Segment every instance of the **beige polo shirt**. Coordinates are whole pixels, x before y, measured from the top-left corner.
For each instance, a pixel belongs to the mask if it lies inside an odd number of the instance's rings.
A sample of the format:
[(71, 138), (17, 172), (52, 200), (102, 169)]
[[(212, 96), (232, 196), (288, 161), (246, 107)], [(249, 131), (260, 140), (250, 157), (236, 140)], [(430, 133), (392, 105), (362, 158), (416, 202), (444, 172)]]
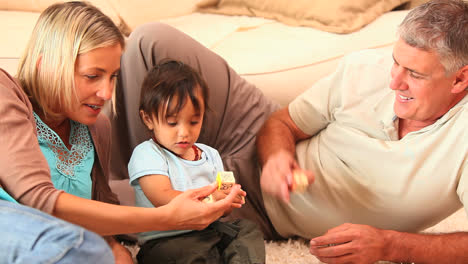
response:
[(468, 157), (468, 143), (466, 130), (468, 122), (468, 95), (435, 123), (418, 131), (407, 134), (403, 139), (398, 139), (398, 119), (393, 112), (394, 92), (389, 88), (392, 57), (390, 52), (363, 51), (346, 56), (335, 73), (318, 82), (289, 105), (291, 117), (301, 130), (314, 137), (298, 143), (296, 153), (300, 166), (315, 173), (315, 181), (304, 194), (291, 193), (291, 203), (285, 204), (264, 193), (265, 207), (274, 226), (281, 235), (287, 237), (295, 235), (308, 238), (323, 234), (329, 229), (346, 222), (372, 225), (379, 228), (407, 231), (418, 231), (435, 224), (451, 214), (465, 204), (468, 210)]

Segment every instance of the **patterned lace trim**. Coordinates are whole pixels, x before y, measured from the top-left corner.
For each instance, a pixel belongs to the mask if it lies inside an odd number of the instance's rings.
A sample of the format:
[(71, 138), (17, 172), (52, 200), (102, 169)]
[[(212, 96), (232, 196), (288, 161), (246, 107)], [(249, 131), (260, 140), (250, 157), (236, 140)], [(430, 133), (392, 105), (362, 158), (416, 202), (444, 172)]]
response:
[(70, 144), (72, 145), (71, 150), (67, 148), (59, 136), (42, 121), (36, 113), (34, 113), (37, 128), (38, 138), (47, 144), (54, 154), (56, 162), (56, 167), (59, 172), (66, 176), (73, 177), (75, 176), (75, 167), (81, 163), (88, 153), (94, 149), (89, 131), (87, 126), (71, 120)]

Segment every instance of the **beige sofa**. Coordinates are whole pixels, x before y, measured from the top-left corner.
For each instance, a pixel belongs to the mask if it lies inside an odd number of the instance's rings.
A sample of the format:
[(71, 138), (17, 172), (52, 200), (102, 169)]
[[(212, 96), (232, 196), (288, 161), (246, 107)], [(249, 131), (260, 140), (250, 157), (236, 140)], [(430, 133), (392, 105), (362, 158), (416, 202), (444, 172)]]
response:
[[(183, 31), (226, 59), (235, 70), (259, 88), (268, 96), (282, 105), (286, 104), (321, 77), (331, 72), (344, 54), (361, 49), (370, 48), (389, 49), (394, 41), (397, 26), (406, 14), (407, 10), (389, 11), (403, 3), (406, 8), (417, 3), (406, 0), (360, 0), (356, 1), (302, 0), (289, 1), (285, 0), (158, 0), (154, 1), (146, 0), (92, 0), (92, 2), (107, 14), (128, 33), (142, 23), (153, 21), (163, 21)], [(17, 63), (40, 12), (56, 0), (0, 0), (0, 31), (4, 39), (0, 43), (0, 66), (14, 75)]]

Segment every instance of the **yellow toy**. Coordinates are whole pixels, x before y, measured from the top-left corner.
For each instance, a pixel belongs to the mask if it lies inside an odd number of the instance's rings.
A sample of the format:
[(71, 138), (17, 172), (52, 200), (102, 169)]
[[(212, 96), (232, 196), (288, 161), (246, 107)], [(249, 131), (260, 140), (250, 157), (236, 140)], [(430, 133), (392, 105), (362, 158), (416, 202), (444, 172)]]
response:
[(217, 175), (216, 180), (218, 184), (218, 190), (229, 190), (235, 183), (235, 179), (232, 171), (220, 171), (222, 172), (218, 172)]
[(212, 195), (210, 193), (210, 195), (205, 197), (202, 201), (202, 202), (209, 203), (213, 203), (214, 201), (214, 199)]
[[(216, 181), (218, 186), (218, 190), (220, 190), (224, 191), (228, 190), (234, 186), (235, 182), (235, 178), (233, 172), (231, 171), (221, 171), (217, 173)], [(213, 196), (209, 195), (203, 199), (203, 202), (210, 203), (215, 201)], [(241, 195), (241, 199), (245, 202), (245, 198)]]
[(299, 170), (294, 170), (293, 173), (293, 177), (291, 189), (294, 193), (294, 191), (303, 192), (306, 190), (309, 184), (308, 179), (305, 173)]

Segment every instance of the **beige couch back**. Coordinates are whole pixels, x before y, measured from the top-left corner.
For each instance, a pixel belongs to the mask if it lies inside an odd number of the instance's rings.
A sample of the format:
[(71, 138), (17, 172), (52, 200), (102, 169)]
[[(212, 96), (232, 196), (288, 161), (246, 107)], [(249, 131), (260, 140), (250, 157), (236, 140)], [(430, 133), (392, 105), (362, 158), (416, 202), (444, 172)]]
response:
[[(125, 31), (130, 32), (138, 25), (148, 22), (160, 20), (166, 18), (179, 16), (189, 14), (196, 10), (197, 4), (209, 2), (213, 0), (140, 0), (136, 1), (132, 0), (88, 0), (94, 5), (101, 9), (107, 15), (118, 25)], [(54, 0), (0, 0), (0, 10), (34, 12), (41, 12), (54, 3), (64, 1)]]
[[(135, 29), (138, 25), (149, 22), (189, 14), (195, 11), (198, 5), (207, 6), (215, 6), (223, 2), (222, 0), (87, 0), (102, 10), (106, 14), (121, 28), (123, 32), (128, 33)], [(35, 12), (41, 12), (50, 5), (57, 2), (63, 2), (58, 0), (0, 0), (0, 10)], [(399, 0), (402, 2), (407, 2), (407, 7), (413, 7), (429, 0)]]

